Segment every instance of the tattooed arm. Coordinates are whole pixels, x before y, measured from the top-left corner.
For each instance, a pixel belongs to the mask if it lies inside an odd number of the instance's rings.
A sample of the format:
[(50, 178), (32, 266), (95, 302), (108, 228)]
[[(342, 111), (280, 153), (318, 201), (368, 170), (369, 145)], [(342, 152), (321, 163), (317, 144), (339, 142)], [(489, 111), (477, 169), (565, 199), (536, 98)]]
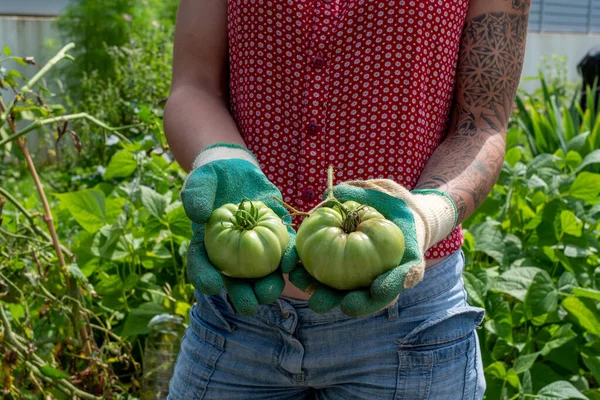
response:
[(506, 144), (505, 135), (521, 73), (526, 39), (529, 8), (531, 0), (471, 0), (462, 38), (457, 68), (456, 88), (451, 121), (445, 138), (432, 155), (424, 169), (417, 184), (417, 189), (438, 189), (446, 192), (453, 198), (459, 213), (459, 221), (463, 221), (479, 206), (490, 192), (498, 177), (502, 167)]

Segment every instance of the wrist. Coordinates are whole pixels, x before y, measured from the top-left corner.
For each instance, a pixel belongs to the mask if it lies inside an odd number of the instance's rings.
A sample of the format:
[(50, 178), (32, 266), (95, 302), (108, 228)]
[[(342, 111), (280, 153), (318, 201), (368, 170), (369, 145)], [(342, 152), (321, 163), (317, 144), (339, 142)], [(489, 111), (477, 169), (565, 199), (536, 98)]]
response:
[(413, 190), (411, 193), (428, 226), (428, 238), (426, 247), (429, 248), (433, 246), (446, 238), (458, 224), (458, 214), (456, 206), (452, 198), (447, 193), (437, 190), (431, 190)]
[(241, 159), (250, 163), (260, 170), (260, 167), (256, 157), (246, 148), (240, 145), (228, 143), (216, 143), (205, 148), (197, 155), (192, 165), (192, 171), (204, 165), (214, 161), (232, 159)]

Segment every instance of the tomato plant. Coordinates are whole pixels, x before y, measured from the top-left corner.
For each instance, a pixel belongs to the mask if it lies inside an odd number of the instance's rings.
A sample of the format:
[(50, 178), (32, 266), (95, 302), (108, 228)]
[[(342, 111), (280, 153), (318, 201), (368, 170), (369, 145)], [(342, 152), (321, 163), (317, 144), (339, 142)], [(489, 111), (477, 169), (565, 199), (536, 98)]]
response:
[(264, 277), (277, 269), (290, 240), (286, 226), (278, 215), (261, 201), (244, 201), (239, 204), (226, 204), (214, 210), (206, 226), (205, 237), (205, 245), (209, 259), (223, 274), (236, 278), (259, 278)]

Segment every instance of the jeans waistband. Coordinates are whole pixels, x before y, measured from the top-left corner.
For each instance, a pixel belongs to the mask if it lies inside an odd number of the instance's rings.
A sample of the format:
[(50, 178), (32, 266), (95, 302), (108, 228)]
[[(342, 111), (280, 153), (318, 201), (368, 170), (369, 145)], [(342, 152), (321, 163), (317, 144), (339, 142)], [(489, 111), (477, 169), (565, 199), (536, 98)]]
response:
[[(400, 294), (398, 301), (387, 308), (367, 317), (387, 312), (392, 319), (397, 313), (398, 308), (405, 308), (434, 298), (453, 288), (460, 278), (464, 267), (464, 254), (459, 249), (440, 263), (426, 270), (422, 281), (412, 288), (406, 290)], [(260, 305), (255, 317), (269, 321), (284, 318), (290, 313), (297, 314), (298, 320), (304, 323), (317, 323), (351, 319), (337, 308), (325, 314), (314, 313), (309, 307), (307, 301), (282, 296), (276, 303), (268, 305)], [(235, 315), (234, 309), (224, 289), (216, 295), (212, 296), (202, 295), (214, 303), (220, 309)]]

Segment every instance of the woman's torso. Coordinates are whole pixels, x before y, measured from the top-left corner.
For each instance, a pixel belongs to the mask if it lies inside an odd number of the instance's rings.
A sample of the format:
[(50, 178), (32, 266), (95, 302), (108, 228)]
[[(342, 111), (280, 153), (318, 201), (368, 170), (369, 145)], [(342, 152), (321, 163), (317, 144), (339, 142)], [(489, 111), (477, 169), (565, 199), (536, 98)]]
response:
[[(248, 147), (256, 156), (267, 177), (281, 190), (284, 200), (304, 210), (310, 209), (318, 203), (325, 188), (328, 164), (335, 167), (337, 182), (353, 179), (390, 178), (410, 189), (414, 187), (427, 161), (440, 142), (447, 127), (454, 88), (455, 70), (461, 34), (468, 6), (468, 0), (373, 1), (361, 0), (228, 0), (231, 111)], [(427, 252), (427, 259), (442, 258), (456, 251), (462, 245), (462, 234), (459, 226), (448, 238)]]

